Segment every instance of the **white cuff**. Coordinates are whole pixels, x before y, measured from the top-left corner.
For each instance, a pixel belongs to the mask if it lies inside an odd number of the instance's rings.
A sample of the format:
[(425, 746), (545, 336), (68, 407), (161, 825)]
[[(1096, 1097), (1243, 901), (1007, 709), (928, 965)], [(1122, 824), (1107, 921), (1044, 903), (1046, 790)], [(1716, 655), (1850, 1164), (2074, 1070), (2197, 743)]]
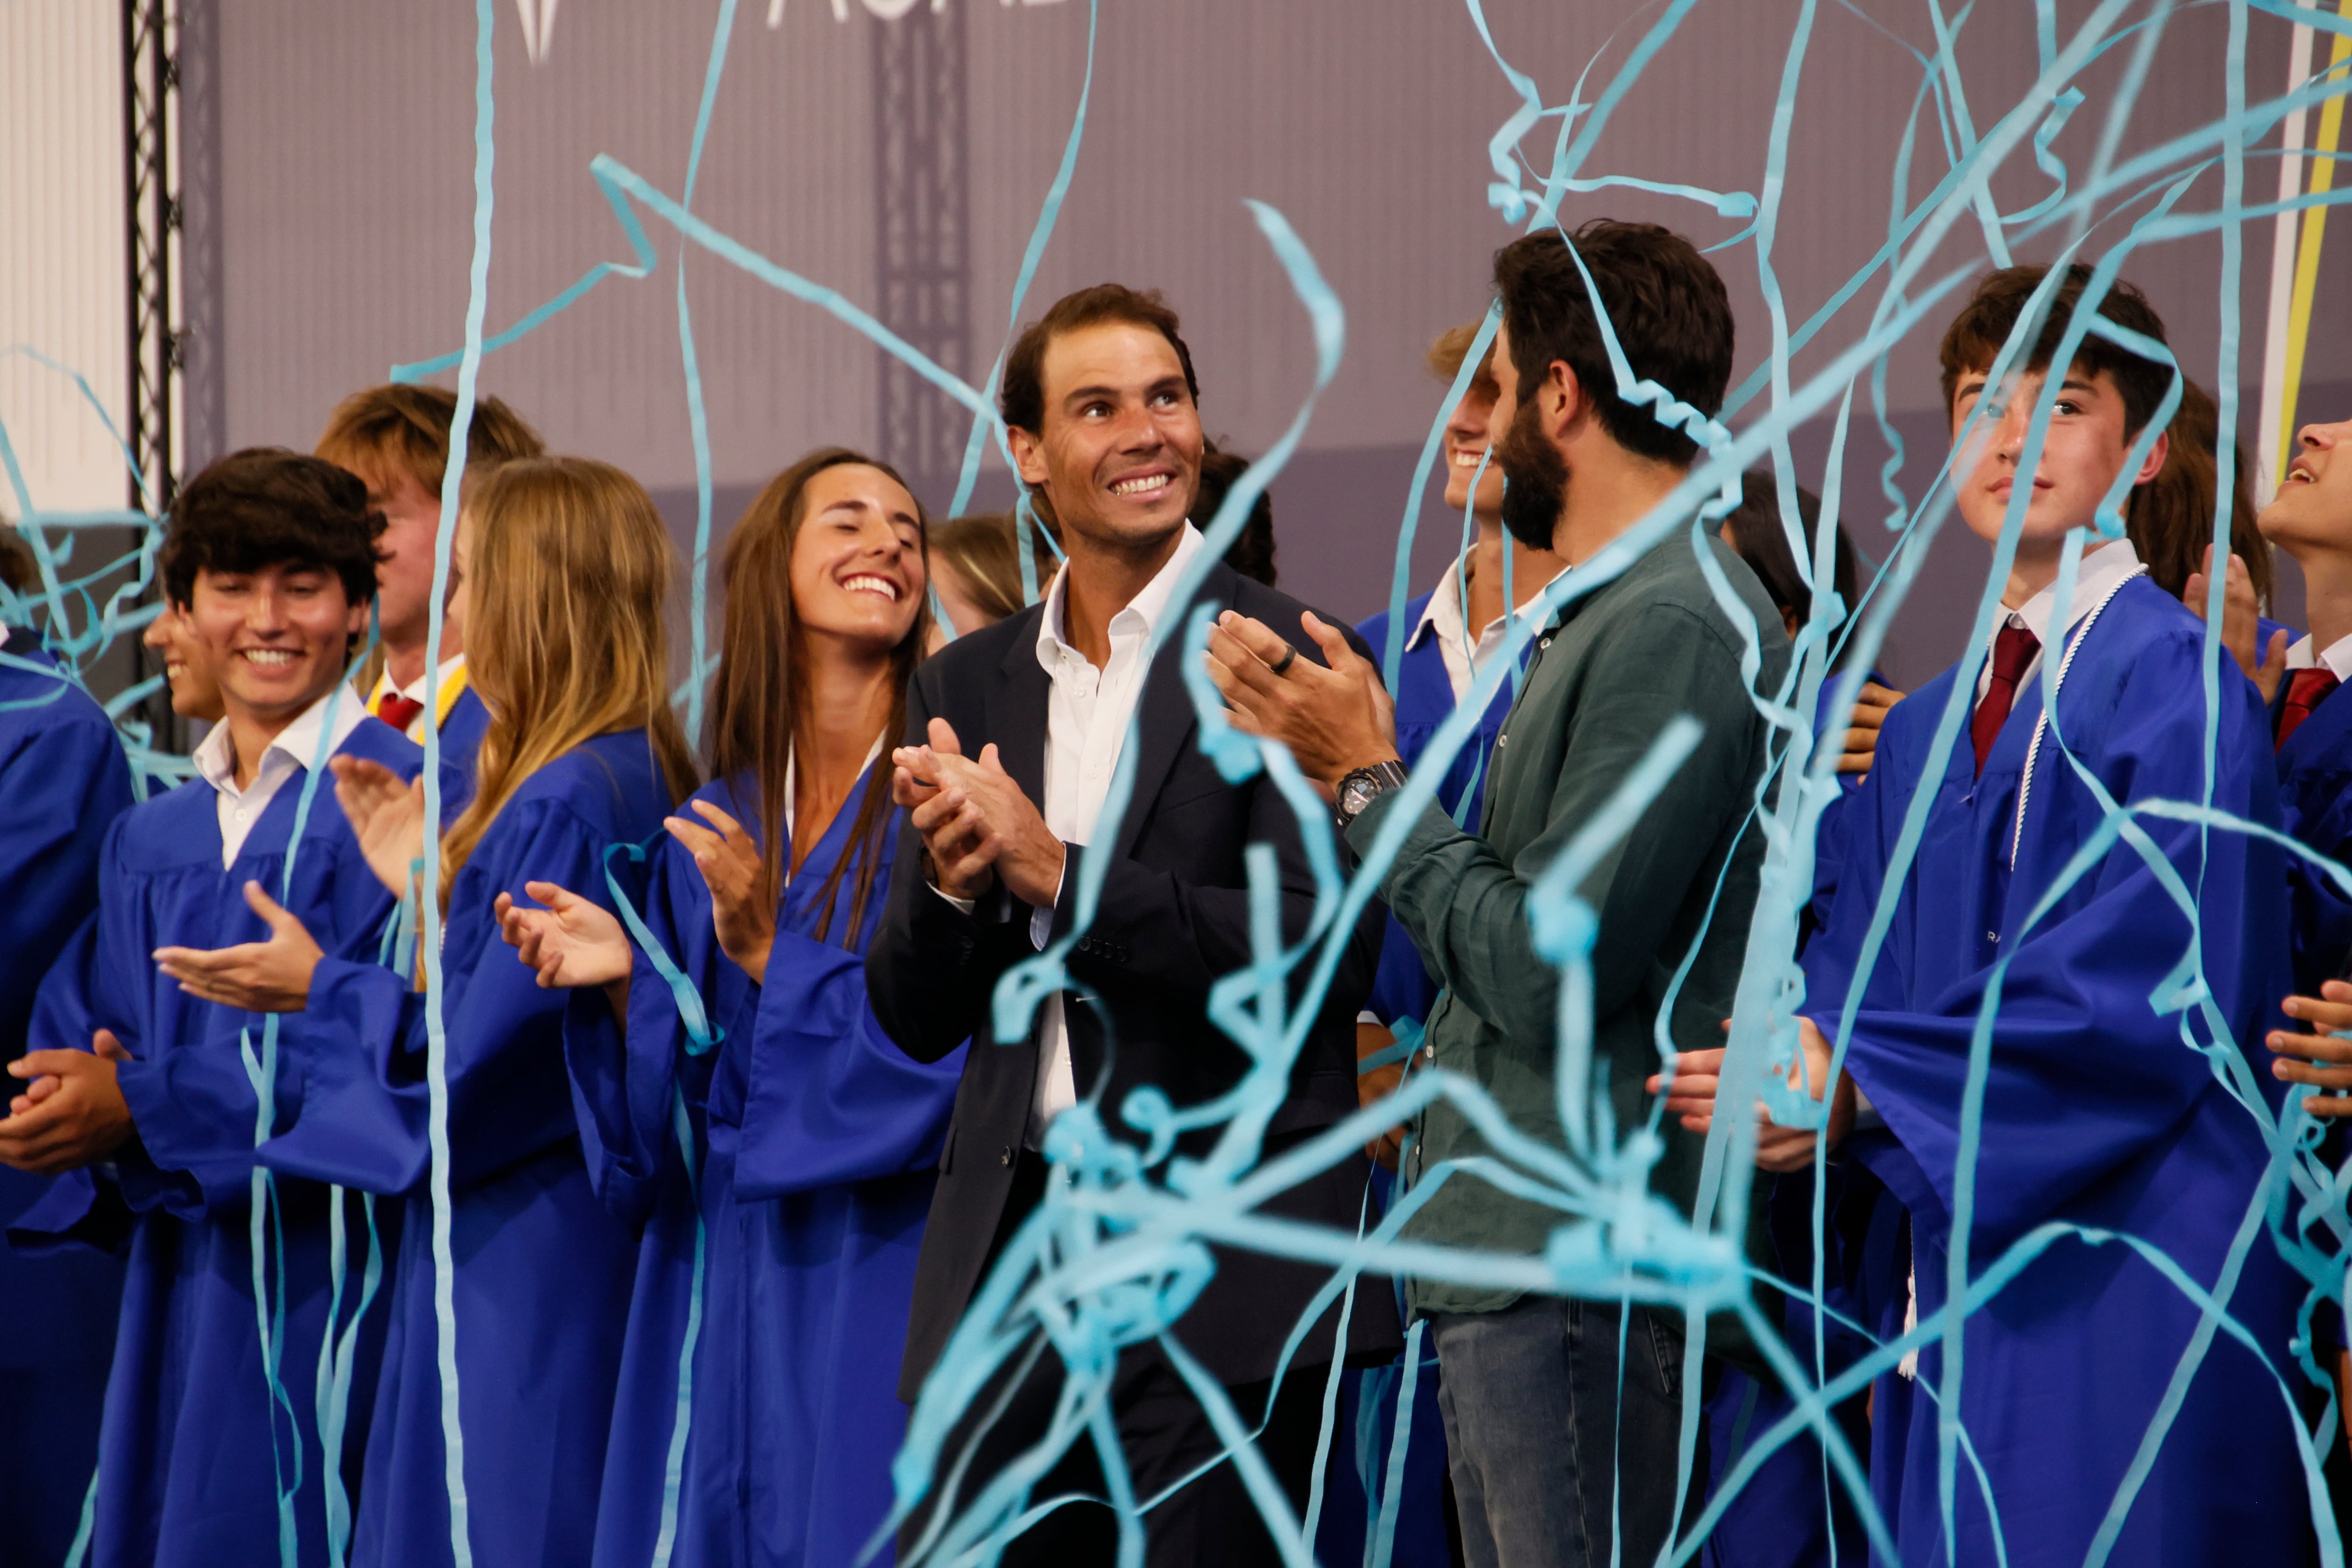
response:
[(968, 916), (974, 912), (976, 906), (976, 900), (959, 898), (947, 893), (935, 883), (927, 883), (937, 896), (948, 902)]
[(1053, 900), (1048, 905), (1034, 910), (1029, 930), (1033, 947), (1041, 952), (1049, 945), (1055, 911), (1066, 881), (1072, 853), (1082, 847), (1065, 845), (1065, 862)]

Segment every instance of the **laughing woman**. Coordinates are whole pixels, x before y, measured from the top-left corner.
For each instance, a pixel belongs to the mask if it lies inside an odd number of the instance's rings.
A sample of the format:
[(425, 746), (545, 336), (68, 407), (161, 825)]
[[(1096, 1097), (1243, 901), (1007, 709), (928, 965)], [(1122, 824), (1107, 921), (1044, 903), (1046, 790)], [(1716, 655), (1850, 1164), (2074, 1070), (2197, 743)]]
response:
[(680, 1568), (856, 1563), (890, 1509), (889, 1467), (906, 1416), (895, 1394), (916, 1257), (962, 1053), (922, 1066), (892, 1047), (868, 1011), (862, 953), (880, 911), (898, 836), (884, 745), (904, 729), (906, 686), (929, 634), (923, 516), (894, 472), (853, 452), (829, 447), (804, 458), (768, 486), (734, 532), (725, 563), (725, 647), (712, 697), (711, 776), (656, 856), (645, 919), (653, 944), (634, 954), (618, 921), (566, 886), (531, 885), (541, 910), (507, 906), (507, 935), (546, 984), (574, 988), (565, 1033), (592, 1168), (608, 1202), (647, 1221), (600, 1512), (596, 1563), (641, 1568), (667, 1537)]
[[(671, 541), (645, 490), (618, 468), (585, 459), (551, 457), (504, 464), (468, 485), (455, 552), (472, 681), (490, 710), (475, 798), (446, 832), (440, 868), (451, 1236), (437, 1267), (430, 1191), (426, 999), (393, 968), (321, 959), (308, 979), (306, 1008), (284, 1030), (303, 1102), (294, 1122), (259, 1150), (271, 1168), (400, 1198), (405, 1211), (387, 1348), (370, 1437), (352, 1556), (354, 1565), (451, 1563), (455, 1497), (474, 1563), (554, 1567), (588, 1560), (598, 1484), (635, 1262), (637, 1233), (598, 1201), (583, 1160), (562, 1053), (563, 999), (535, 985), (500, 946), (496, 905), (530, 879), (552, 877), (604, 898), (607, 849), (651, 838), (693, 780), (690, 759), (667, 700), (663, 610), (671, 578)], [(424, 797), (381, 768), (338, 760), (336, 794), (377, 876), (403, 893), (424, 850)], [(445, 1451), (442, 1367), (456, 1369), (462, 1465)]]

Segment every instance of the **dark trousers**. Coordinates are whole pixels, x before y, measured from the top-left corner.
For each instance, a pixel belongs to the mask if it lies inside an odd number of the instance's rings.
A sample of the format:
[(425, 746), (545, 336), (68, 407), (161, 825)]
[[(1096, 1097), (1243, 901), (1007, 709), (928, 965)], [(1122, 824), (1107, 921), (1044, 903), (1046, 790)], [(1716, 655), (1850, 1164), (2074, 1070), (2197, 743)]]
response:
[[(1621, 1400), (1619, 1373), (1621, 1308), (1616, 1304), (1530, 1296), (1499, 1312), (1435, 1315), (1433, 1324), (1442, 1373), (1440, 1392), (1466, 1568), (1601, 1568), (1612, 1562), (1612, 1537), (1622, 1536), (1616, 1561), (1631, 1568), (1656, 1561), (1677, 1515), (1677, 1455), (1685, 1341), (1664, 1317), (1636, 1305), (1626, 1321)], [(1707, 1462), (1703, 1450), (1695, 1457), (1693, 1495), (1703, 1494)]]
[[(1188, 1384), (1155, 1347), (1123, 1353), (1113, 1377), (1108, 1399), (1121, 1452), (1139, 1506), (1222, 1452), (1224, 1447)], [(1149, 1568), (1276, 1568), (1283, 1559), (1234, 1465), (1223, 1461), (1142, 1514)], [(942, 1479), (968, 1448), (973, 1457), (958, 1486), (958, 1508), (967, 1506), (1004, 1467), (1046, 1434), (1066, 1378), (1063, 1364), (1049, 1347), (1031, 1363), (1019, 1357), (970, 1406), (941, 1453)], [(1087, 1498), (1055, 1509), (1009, 1544), (1001, 1560), (1005, 1568), (1111, 1568), (1118, 1555), (1117, 1514), (1105, 1501), (1105, 1481), (1092, 1441), (1084, 1435), (1029, 1492), (1031, 1508), (1068, 1493)], [(1305, 1511), (1319, 1430), (1321, 1396), (1328, 1365), (1292, 1365), (1268, 1414), (1268, 1382), (1225, 1389), (1245, 1428), (1267, 1419), (1254, 1446), (1288, 1496), (1294, 1517)], [(1024, 1152), (996, 1243), (998, 1251), (1040, 1200), (1045, 1169), (1040, 1157)], [(900, 1531), (898, 1552), (904, 1561), (928, 1527), (930, 1500)], [(1009, 1398), (1003, 1390), (1015, 1373), (1022, 1373)]]

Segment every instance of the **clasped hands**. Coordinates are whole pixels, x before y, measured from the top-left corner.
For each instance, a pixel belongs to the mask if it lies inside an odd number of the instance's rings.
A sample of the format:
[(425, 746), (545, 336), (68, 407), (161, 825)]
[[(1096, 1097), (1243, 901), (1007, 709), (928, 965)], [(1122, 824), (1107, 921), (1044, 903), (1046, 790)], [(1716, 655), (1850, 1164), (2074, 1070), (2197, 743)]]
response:
[[(1839, 1074), (1826, 1129), (1791, 1129), (1776, 1124), (1760, 1100), (1757, 1107), (1759, 1127), (1754, 1162), (1764, 1171), (1784, 1173), (1802, 1169), (1813, 1160), (1816, 1142), (1826, 1132), (1830, 1147), (1834, 1150), (1853, 1129), (1858, 1102), (1851, 1076)], [(1651, 1076), (1645, 1086), (1651, 1094), (1666, 1093), (1665, 1109), (1678, 1116), (1684, 1129), (1703, 1135), (1710, 1131), (1726, 1047), (1712, 1047), (1679, 1053), (1670, 1087), (1662, 1073)], [(1798, 1017), (1800, 1050), (1786, 1080), (1790, 1088), (1809, 1089), (1812, 1099), (1821, 1100), (1828, 1080), (1832, 1054), (1829, 1041), (1811, 1018)]]
[(131, 1139), (136, 1130), (117, 1081), (117, 1063), (132, 1059), (110, 1031), (96, 1030), (91, 1050), (36, 1049), (5, 1065), (8, 1075), (25, 1082), (0, 1120), (0, 1163), (36, 1174), (55, 1174), (105, 1159)]
[(935, 887), (950, 898), (966, 900), (980, 898), (1000, 879), (1012, 896), (1034, 909), (1051, 909), (1058, 900), (1066, 862), (1066, 847), (1047, 826), (1038, 810), (1003, 767), (995, 743), (984, 745), (977, 759), (967, 757), (953, 727), (942, 717), (929, 720), (927, 743), (893, 751), (892, 798), (923, 838)]

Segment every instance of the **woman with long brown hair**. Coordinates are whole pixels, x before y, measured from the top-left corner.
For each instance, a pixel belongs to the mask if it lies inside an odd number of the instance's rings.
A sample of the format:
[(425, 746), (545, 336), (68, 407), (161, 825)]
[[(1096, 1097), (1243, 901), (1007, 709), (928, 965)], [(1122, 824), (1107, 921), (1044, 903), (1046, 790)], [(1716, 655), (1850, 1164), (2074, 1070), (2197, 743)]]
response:
[[(351, 1559), (355, 1565), (452, 1563), (458, 1533), (480, 1563), (580, 1563), (590, 1552), (593, 1516), (580, 1504), (599, 1485), (635, 1262), (637, 1231), (598, 1200), (583, 1152), (562, 1053), (564, 1001), (518, 971), (499, 942), (499, 909), (531, 878), (554, 877), (606, 899), (609, 851), (660, 837), (662, 820), (694, 783), (692, 762), (669, 704), (664, 616), (675, 549), (646, 490), (617, 468), (578, 458), (541, 458), (487, 469), (467, 487), (454, 552), (473, 685), (489, 709), (473, 796), (439, 844), (441, 1006), (430, 1020), (416, 965), (349, 963), (316, 955), (279, 1038), (299, 1103), (257, 1152), (268, 1167), (398, 1199), (399, 1251)], [(396, 894), (412, 898), (425, 847), (424, 793), (373, 763), (336, 757), (335, 791), (372, 868)], [(436, 1225), (427, 1081), (428, 1030), (446, 1040), (447, 1231)], [(445, 1449), (445, 1370), (454, 1370), (462, 1451)], [(297, 951), (307, 939), (289, 915), (269, 947)], [(344, 1310), (365, 1310), (373, 1278), (352, 1283)]]
[(586, 1138), (606, 1200), (646, 1220), (599, 1516), (596, 1563), (641, 1568), (667, 1539), (677, 1565), (842, 1563), (856, 1562), (891, 1508), (890, 1460), (902, 1438), (906, 1412), (894, 1394), (918, 1250), (962, 1056), (918, 1065), (883, 1037), (867, 1005), (862, 955), (880, 911), (898, 836), (884, 748), (905, 730), (907, 685), (931, 633), (922, 509), (891, 469), (844, 448), (805, 456), (765, 488), (735, 531), (724, 559), (725, 622), (708, 747), (711, 776), (656, 852), (635, 954), (619, 921), (566, 888), (533, 883), (541, 911), (509, 906), (507, 933), (545, 984), (574, 988), (565, 1037)]

